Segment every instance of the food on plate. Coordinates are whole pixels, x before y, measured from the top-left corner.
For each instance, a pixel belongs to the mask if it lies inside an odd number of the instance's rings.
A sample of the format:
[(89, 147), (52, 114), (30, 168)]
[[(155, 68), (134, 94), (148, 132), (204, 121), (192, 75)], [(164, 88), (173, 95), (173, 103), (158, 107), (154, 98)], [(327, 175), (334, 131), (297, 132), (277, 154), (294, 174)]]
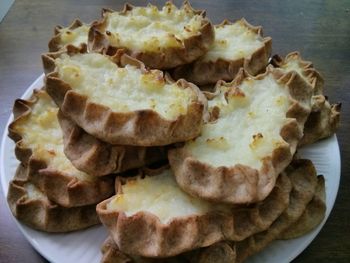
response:
[(101, 176), (107, 175), (113, 173), (120, 173), (128, 170), (142, 167), (160, 161), (167, 159), (167, 151), (166, 147), (146, 147), (114, 145), (104, 142), (87, 133), (70, 119), (64, 115), (60, 110), (57, 117), (63, 133), (64, 152), (67, 157), (77, 169), (85, 172), (90, 175)]
[(58, 51), (62, 49), (68, 45), (72, 45), (78, 47), (82, 45), (87, 45), (88, 38), (88, 34), (90, 26), (81, 22), (79, 19), (75, 19), (69, 27), (56, 26), (54, 30), (54, 34), (53, 38), (49, 41), (48, 45), (49, 49), (50, 52), (54, 52)]
[(16, 99), (13, 109), (14, 115), (14, 120), (9, 126), (9, 135), (16, 143), (15, 153), (17, 157), (24, 165), (28, 166), (29, 180), (37, 186), (49, 199), (62, 206), (67, 207), (80, 206), (94, 204), (111, 196), (114, 192), (113, 177), (98, 178), (87, 174), (76, 169), (64, 154), (62, 134), (57, 118), (58, 108), (47, 93), (42, 90), (35, 91), (29, 100)]
[(341, 104), (339, 103), (331, 105), (328, 101), (327, 97), (323, 95), (323, 91), (324, 81), (320, 74), (314, 68), (311, 62), (303, 60), (298, 52), (290, 52), (285, 58), (275, 55), (272, 59), (271, 63), (283, 73), (290, 71), (294, 71), (301, 76), (303, 80), (311, 85), (313, 89), (313, 94), (311, 101), (312, 108), (308, 119), (305, 124), (304, 131), (304, 135), (302, 139), (299, 143), (299, 146), (311, 144), (317, 141), (328, 137), (335, 133), (339, 125)]
[(291, 185), (287, 176), (281, 175), (277, 181), (276, 186), (270, 195), (262, 202), (250, 207), (233, 207), (226, 205), (218, 205), (189, 195), (181, 190), (177, 185), (170, 170), (165, 167), (156, 171), (148, 170), (143, 174), (133, 178), (117, 178), (116, 185), (116, 195), (98, 204), (97, 211), (102, 222), (109, 230), (118, 247), (125, 253), (150, 257), (168, 257), (198, 248), (207, 246), (222, 240), (242, 240), (253, 234), (268, 228), (272, 223), (286, 208), (289, 202), (289, 194), (291, 190)]
[(60, 206), (49, 200), (46, 195), (28, 180), (28, 166), (20, 164), (18, 168), (14, 179), (10, 182), (8, 194), (7, 198), (9, 205), (11, 211), (16, 218), (23, 223), (35, 229), (47, 232), (68, 232), (83, 229), (100, 223), (95, 210), (95, 205), (91, 205), (67, 208)]
[(151, 68), (163, 69), (167, 69), (191, 62), (203, 55), (208, 51), (214, 40), (214, 30), (212, 25), (209, 20), (205, 18), (205, 12), (193, 10), (187, 1), (179, 10), (172, 2), (167, 2), (160, 11), (156, 6), (150, 5), (146, 7), (136, 7), (126, 4), (123, 10), (120, 12), (113, 11), (109, 9), (104, 9), (102, 13), (102, 18), (100, 21), (93, 23), (89, 33), (89, 48), (94, 51), (103, 52), (108, 54), (113, 53), (118, 49), (122, 49), (131, 56), (140, 60), (147, 66)]
[(251, 75), (255, 75), (265, 70), (271, 54), (272, 38), (262, 36), (262, 27), (255, 27), (249, 24), (244, 18), (233, 23), (225, 20), (220, 24), (215, 26), (215, 40), (209, 51), (204, 55), (192, 63), (175, 68), (172, 75), (175, 79), (183, 78), (198, 85), (202, 85), (215, 84), (218, 80), (232, 81), (240, 69), (243, 68)]
[(223, 81), (218, 82), (215, 92), (208, 94), (208, 106), (210, 114), (210, 121), (205, 124), (199, 137), (193, 140), (185, 142), (184, 146), (169, 150), (169, 161), (177, 182), (183, 190), (195, 196), (215, 202), (237, 204), (257, 202), (263, 200), (273, 189), (277, 177), (291, 161), (296, 149), (297, 145), (303, 134), (303, 125), (310, 112), (311, 85), (298, 81), (300, 77), (290, 72), (280, 76), (272, 67), (268, 67), (266, 72), (256, 77), (249, 76), (243, 69), (230, 84)]
[[(199, 135), (206, 110), (206, 99), (196, 86), (184, 80), (173, 82), (162, 72), (158, 70), (147, 70), (142, 63), (124, 54), (117, 53), (112, 57), (94, 53), (86, 53), (86, 50), (68, 46), (68, 50), (54, 53), (43, 54), (43, 62), (46, 74), (46, 90), (57, 104), (65, 115), (69, 117), (87, 132), (96, 137), (111, 144), (142, 146), (160, 146), (191, 139)], [(126, 66), (120, 67), (116, 62)]]

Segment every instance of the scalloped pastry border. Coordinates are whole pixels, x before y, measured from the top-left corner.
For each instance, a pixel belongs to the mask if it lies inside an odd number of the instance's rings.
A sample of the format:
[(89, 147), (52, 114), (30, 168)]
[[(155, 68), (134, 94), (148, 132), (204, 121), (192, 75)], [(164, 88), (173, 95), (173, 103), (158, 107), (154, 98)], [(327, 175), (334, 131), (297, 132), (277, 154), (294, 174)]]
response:
[(28, 179), (35, 184), (41, 191), (47, 195), (49, 199), (64, 207), (82, 206), (96, 203), (111, 196), (114, 192), (113, 177), (109, 176), (91, 181), (85, 181), (79, 180), (75, 177), (55, 169), (50, 168), (45, 161), (39, 159), (35, 159), (30, 148), (26, 148), (22, 146), (22, 138), (20, 134), (16, 133), (13, 127), (31, 114), (31, 110), (32, 108), (38, 100), (37, 93), (45, 91), (39, 90), (40, 91), (35, 90), (29, 100), (17, 99), (13, 107), (14, 121), (10, 124), (8, 129), (10, 138), (16, 143), (15, 152), (17, 159), (28, 166)]
[[(52, 52), (56, 52), (62, 49), (66, 45), (62, 45), (61, 42), (61, 34), (60, 30), (64, 28), (63, 26), (57, 25), (54, 29), (54, 35), (50, 40), (48, 44), (49, 51)], [(75, 19), (66, 29), (73, 30), (80, 27), (84, 25), (85, 24), (78, 19)], [(81, 46), (84, 45), (87, 47), (87, 43), (83, 43), (79, 45)]]
[[(239, 72), (240, 68), (244, 68), (250, 75), (256, 75), (265, 69), (268, 63), (271, 53), (272, 45), (272, 41), (271, 37), (263, 37), (262, 28), (261, 26), (254, 26), (250, 24), (243, 18), (234, 23), (241, 21), (247, 28), (257, 34), (262, 38), (264, 45), (260, 48), (253, 52), (250, 56), (234, 60), (230, 60), (218, 58), (216, 61), (204, 61), (200, 58), (192, 63), (175, 68), (172, 72), (172, 76), (176, 79), (183, 78), (199, 86), (214, 84), (219, 80), (232, 81)], [(221, 24), (214, 26), (217, 27), (228, 25), (234, 24), (228, 20), (224, 20)]]
[[(124, 212), (107, 210), (107, 205), (114, 197), (108, 199), (98, 204), (96, 209), (102, 223), (108, 228), (111, 235), (121, 251), (133, 255), (140, 255), (146, 257), (169, 257), (198, 248), (208, 246), (222, 240), (242, 240), (253, 234), (267, 229), (281, 214), (287, 208), (289, 201), (289, 196), (291, 189), (291, 185), (287, 176), (281, 175), (278, 180), (275, 188), (265, 201), (248, 208), (244, 207), (233, 209), (228, 213), (212, 211), (202, 215), (193, 215), (177, 217), (166, 223), (162, 223), (156, 215), (143, 211), (138, 212), (128, 217)], [(117, 177), (116, 182), (116, 192), (122, 192), (122, 185), (129, 180), (133, 180), (136, 178), (123, 178)], [(152, 173), (148, 171), (147, 175), (154, 176), (162, 170), (160, 169)]]
[(64, 153), (76, 168), (91, 175), (98, 176), (107, 175), (113, 173), (120, 173), (128, 170), (137, 168), (167, 159), (167, 152), (166, 147), (148, 147), (128, 146), (112, 145), (102, 141), (88, 134), (60, 111), (58, 113), (58, 120), (63, 133)]
[[(49, 94), (60, 108), (64, 114), (70, 118), (87, 132), (100, 140), (113, 144), (122, 145), (145, 146), (159, 146), (166, 145), (187, 140), (194, 138), (200, 134), (203, 121), (206, 111), (207, 102), (205, 97), (195, 85), (184, 80), (180, 80), (176, 82), (179, 88), (190, 88), (197, 97), (197, 100), (192, 102), (188, 107), (186, 114), (178, 116), (175, 120), (169, 120), (164, 118), (155, 111), (150, 109), (125, 112), (116, 112), (101, 104), (90, 102), (87, 96), (84, 96), (73, 90), (70, 85), (59, 79), (57, 70), (55, 72), (55, 59), (65, 52), (69, 55), (80, 53), (86, 53), (86, 49), (78, 49), (73, 46), (67, 46), (67, 50), (54, 53), (49, 53), (42, 55), (43, 63), (46, 75), (45, 79), (46, 89)], [(109, 57), (112, 62), (121, 65), (131, 64), (139, 68), (144, 72), (147, 72), (145, 66), (139, 61), (132, 58), (120, 51), (116, 53), (113, 57)], [(164, 78), (167, 83), (174, 83), (166, 74)]]
[(210, 201), (234, 204), (239, 204), (257, 202), (266, 198), (273, 188), (277, 177), (288, 165), (291, 161), (296, 150), (297, 145), (303, 134), (303, 126), (310, 112), (311, 86), (301, 79), (300, 75), (293, 72), (289, 72), (281, 76), (277, 73), (273, 67), (269, 66), (264, 74), (253, 77), (241, 69), (238, 75), (232, 82), (228, 83), (220, 80), (217, 84), (217, 88), (222, 85), (237, 86), (247, 77), (257, 80), (264, 78), (268, 74), (272, 74), (277, 81), (286, 85), (289, 90), (291, 105), (285, 116), (290, 120), (280, 129), (280, 135), (289, 145), (280, 146), (274, 149), (271, 155), (264, 158), (261, 169), (257, 170), (245, 165), (237, 164), (229, 167), (225, 166), (215, 167), (209, 164), (202, 162), (195, 158), (186, 150), (183, 147), (169, 150), (168, 155), (169, 161), (177, 182), (182, 189), (190, 194)]
[[(180, 65), (189, 63), (203, 55), (208, 51), (215, 38), (213, 26), (209, 20), (205, 16), (205, 11), (198, 10), (194, 10), (186, 0), (181, 8), (188, 8), (194, 12), (194, 13), (202, 16), (203, 20), (201, 28), (197, 34), (182, 41), (182, 47), (171, 47), (162, 49), (160, 52), (131, 50), (126, 47), (114, 47), (109, 44), (107, 39), (104, 34), (106, 23), (106, 13), (116, 12), (110, 9), (102, 9), (102, 19), (93, 23), (89, 32), (88, 42), (89, 50), (96, 52), (109, 54), (114, 54), (117, 49), (121, 49), (129, 55), (143, 62), (148, 67), (158, 69), (166, 69), (173, 68)], [(125, 14), (135, 7), (129, 4), (125, 4), (124, 9), (118, 13)]]
[(38, 199), (31, 199), (28, 195), (27, 191), (24, 186), (28, 181), (23, 179), (28, 175), (27, 168), (21, 163), (17, 169), (15, 177), (9, 184), (9, 189), (7, 199), (11, 212), (18, 220), (35, 229), (43, 231), (56, 233), (73, 231), (83, 229), (100, 223), (100, 222), (95, 210), (95, 205), (91, 205), (78, 207), (68, 208), (62, 207), (54, 203), (48, 199), (44, 200)]

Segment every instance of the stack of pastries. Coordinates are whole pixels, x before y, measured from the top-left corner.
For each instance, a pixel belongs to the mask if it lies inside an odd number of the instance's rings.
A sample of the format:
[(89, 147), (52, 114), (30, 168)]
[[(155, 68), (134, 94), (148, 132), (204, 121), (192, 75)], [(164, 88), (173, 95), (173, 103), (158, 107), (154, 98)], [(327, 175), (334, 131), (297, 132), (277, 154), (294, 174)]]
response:
[(304, 61), (298, 52), (292, 52), (284, 58), (276, 55), (271, 58), (272, 41), (270, 37), (263, 37), (261, 27), (254, 27), (244, 19), (233, 22), (225, 20), (220, 25), (212, 25), (204, 11), (196, 11), (186, 1), (180, 9), (168, 2), (161, 10), (154, 6), (137, 7), (126, 4), (122, 11), (103, 9), (101, 19), (88, 25), (76, 19), (68, 28), (58, 26), (49, 44), (49, 52), (42, 55), (45, 83), (43, 89), (35, 90), (29, 100), (17, 99), (13, 107), (14, 120), (9, 127), (9, 136), (16, 142), (15, 155), (21, 163), (9, 187), (8, 200), (12, 213), (17, 219), (35, 229), (50, 232), (64, 232), (80, 230), (101, 222), (108, 229), (110, 236), (102, 246), (102, 262), (242, 262), (251, 255), (257, 253), (274, 240), (295, 238), (313, 230), (323, 219), (326, 211), (324, 177), (318, 176), (311, 160), (297, 159), (297, 148), (331, 136), (339, 125), (340, 104), (330, 104), (323, 94), (323, 79), (310, 62)]

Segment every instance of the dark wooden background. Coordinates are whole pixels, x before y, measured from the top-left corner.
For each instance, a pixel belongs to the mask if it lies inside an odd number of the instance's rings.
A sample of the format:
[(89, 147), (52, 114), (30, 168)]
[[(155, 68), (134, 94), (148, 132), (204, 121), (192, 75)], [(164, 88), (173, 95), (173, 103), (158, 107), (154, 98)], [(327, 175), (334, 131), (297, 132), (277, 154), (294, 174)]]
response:
[[(294, 262), (350, 262), (350, 163), (350, 142), (349, 138), (350, 126), (350, 111), (349, 107), (350, 97), (350, 1), (328, 1), (324, 0), (300, 1), (253, 1), (208, 0), (204, 1), (191, 1), (194, 7), (207, 9), (207, 14), (214, 23), (219, 23), (225, 18), (235, 20), (244, 17), (254, 25), (263, 25), (265, 35), (273, 37), (273, 53), (284, 55), (291, 51), (299, 50), (304, 58), (313, 61), (315, 66), (323, 75), (326, 81), (325, 94), (329, 96), (331, 102), (343, 102), (341, 126), (337, 134), (340, 146), (342, 159), (342, 174), (339, 192), (335, 206), (325, 226), (315, 240)], [(42, 72), (40, 53), (47, 51), (47, 43), (52, 34), (54, 26), (58, 24), (67, 25), (75, 18), (80, 17), (85, 23), (99, 18), (101, 7), (108, 7), (116, 9), (121, 8), (124, 2), (115, 0), (63, 1), (17, 0), (4, 19), (0, 24), (0, 131), (3, 131), (6, 122), (11, 112), (12, 104)], [(2, 192), (0, 194), (0, 262), (46, 262), (29, 244), (16, 226), (13, 219), (8, 210)], [(145, 1), (128, 1), (134, 4), (144, 5)], [(165, 1), (150, 1), (160, 5)], [(61, 261), (64, 262), (64, 254)]]

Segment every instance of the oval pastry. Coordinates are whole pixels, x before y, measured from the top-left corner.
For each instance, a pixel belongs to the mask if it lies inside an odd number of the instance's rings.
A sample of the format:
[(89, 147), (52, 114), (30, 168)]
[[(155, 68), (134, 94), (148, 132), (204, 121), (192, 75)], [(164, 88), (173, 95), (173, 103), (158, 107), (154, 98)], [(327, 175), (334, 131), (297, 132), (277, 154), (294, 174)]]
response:
[(271, 52), (272, 40), (270, 37), (262, 37), (262, 26), (255, 27), (249, 24), (244, 18), (233, 23), (226, 20), (214, 27), (215, 35), (215, 41), (207, 53), (192, 63), (178, 67), (173, 70), (172, 75), (175, 79), (184, 78), (189, 81), (198, 85), (206, 85), (215, 84), (218, 80), (232, 81), (240, 69), (243, 68), (250, 74), (255, 75), (266, 69)]
[(29, 100), (16, 100), (13, 111), (16, 119), (9, 126), (9, 135), (16, 143), (15, 153), (17, 158), (23, 163), (28, 166), (28, 173), (29, 180), (35, 184), (49, 199), (62, 206), (66, 207), (81, 206), (90, 204), (94, 204), (112, 195), (114, 191), (113, 182), (113, 178), (109, 176), (103, 178), (99, 178), (87, 174), (76, 169), (66, 157), (63, 151), (63, 142), (61, 129), (58, 122), (57, 117), (58, 108), (47, 93), (43, 90), (35, 91)]
[(136, 7), (126, 4), (123, 11), (117, 12), (110, 10), (104, 9), (102, 13), (103, 17), (101, 21), (93, 23), (89, 33), (89, 48), (92, 50), (109, 54), (114, 53), (116, 49), (122, 49), (131, 56), (143, 62), (147, 67), (159, 69), (167, 69), (184, 64), (189, 63), (201, 56), (209, 49), (214, 40), (214, 34), (213, 27), (209, 20), (205, 18), (205, 12), (193, 10), (187, 1), (180, 10), (172, 2), (167, 2), (161, 11), (156, 6), (150, 5), (146, 7)]
[[(158, 70), (146, 70), (142, 63), (118, 52), (112, 57), (107, 56), (96, 53), (86, 53), (86, 50), (68, 46), (68, 50), (55, 53), (50, 53), (43, 55), (43, 61), (46, 74), (46, 90), (59, 106), (63, 113), (90, 134), (111, 144), (142, 146), (160, 146), (191, 139), (199, 135), (206, 110), (206, 99), (196, 86), (184, 80), (174, 82)], [(118, 66), (115, 62), (124, 65), (124, 67)]]
[(297, 145), (303, 134), (303, 126), (310, 112), (310, 101), (312, 89), (310, 85), (300, 80), (300, 75), (290, 72), (280, 77), (272, 67), (269, 67), (266, 73), (255, 77), (250, 76), (242, 70), (232, 83), (218, 82), (216, 92), (208, 95), (209, 99), (208, 105), (212, 120), (204, 125), (201, 135), (194, 140), (186, 142), (184, 146), (169, 151), (169, 161), (179, 186), (185, 191), (195, 196), (213, 201), (234, 204), (257, 202), (264, 199), (271, 191), (278, 175), (291, 161), (296, 149)]

